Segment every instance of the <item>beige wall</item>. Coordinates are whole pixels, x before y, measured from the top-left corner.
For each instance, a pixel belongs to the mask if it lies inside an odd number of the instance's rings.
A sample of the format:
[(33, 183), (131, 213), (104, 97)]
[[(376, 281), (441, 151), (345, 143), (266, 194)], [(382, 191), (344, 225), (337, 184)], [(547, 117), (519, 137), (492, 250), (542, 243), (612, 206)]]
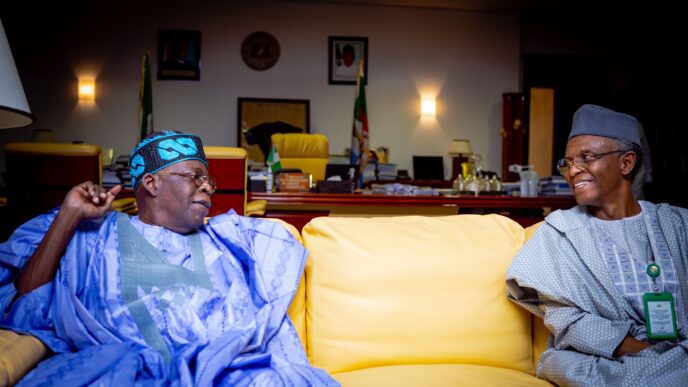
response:
[[(41, 16), (47, 24), (42, 33), (35, 32), (36, 23), (22, 23), (19, 19), (35, 20), (35, 15), (5, 12), (2, 17), (32, 111), (39, 118), (35, 127), (54, 129), (57, 141), (79, 140), (115, 148), (115, 155), (128, 153), (138, 140), (137, 107), (141, 55), (148, 49), (155, 59), (157, 29), (201, 30), (201, 81), (153, 81), (155, 129), (177, 129), (201, 134), (206, 144), (236, 146), (237, 97), (290, 98), (311, 100), (311, 131), (329, 136), (331, 153), (341, 153), (350, 143), (355, 86), (327, 85), (327, 39), (330, 34), (369, 37), (369, 81), (367, 93), (371, 146), (389, 146), (391, 162), (412, 173), (412, 155), (444, 155), (447, 177), (451, 167), (447, 152), (452, 138), (469, 138), (474, 150), (485, 157), (485, 169), (498, 171), (501, 164), (501, 93), (519, 89), (519, 19), (516, 13), (495, 13), (413, 8), (265, 1), (218, 2), (173, 2), (75, 10), (63, 19)], [(276, 66), (265, 72), (252, 71), (241, 60), (239, 50), (243, 37), (260, 29), (275, 35), (281, 46), (281, 56)], [(76, 75), (97, 73), (97, 105), (81, 107), (76, 100)], [(421, 121), (419, 113), (420, 96), (424, 93), (437, 94), (438, 111), (436, 120)], [(31, 129), (14, 129), (0, 132), (0, 144), (30, 138)], [(153, 74), (158, 70), (153, 59)], [(4, 153), (0, 165), (4, 171)]]

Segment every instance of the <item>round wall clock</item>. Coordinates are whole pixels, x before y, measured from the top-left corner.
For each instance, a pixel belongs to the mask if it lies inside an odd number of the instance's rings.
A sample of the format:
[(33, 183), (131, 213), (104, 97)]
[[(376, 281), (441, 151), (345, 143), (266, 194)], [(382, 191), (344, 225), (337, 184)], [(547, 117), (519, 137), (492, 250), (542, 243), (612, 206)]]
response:
[(244, 40), (241, 47), (241, 54), (244, 61), (250, 68), (259, 71), (264, 71), (274, 66), (278, 60), (280, 55), (280, 47), (275, 37), (268, 33), (262, 31), (258, 31), (247, 36)]

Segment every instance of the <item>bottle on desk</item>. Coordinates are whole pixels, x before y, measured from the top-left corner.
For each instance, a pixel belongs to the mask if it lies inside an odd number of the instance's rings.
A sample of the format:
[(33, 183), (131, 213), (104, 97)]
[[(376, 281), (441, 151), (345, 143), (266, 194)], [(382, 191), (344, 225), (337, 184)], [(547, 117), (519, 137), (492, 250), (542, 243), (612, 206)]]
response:
[(266, 192), (271, 193), (269, 192), (273, 192), (274, 188), (274, 179), (273, 175), (269, 169), (268, 168), (268, 172), (266, 176)]

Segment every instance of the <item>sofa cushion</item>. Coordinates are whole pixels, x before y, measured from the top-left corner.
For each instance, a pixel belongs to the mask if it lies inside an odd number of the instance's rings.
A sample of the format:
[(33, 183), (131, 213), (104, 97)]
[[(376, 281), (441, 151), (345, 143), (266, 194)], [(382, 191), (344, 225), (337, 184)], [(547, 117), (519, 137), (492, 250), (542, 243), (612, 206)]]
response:
[(437, 387), (446, 386), (479, 387), (490, 386), (531, 387), (552, 385), (546, 381), (525, 373), (503, 368), (462, 364), (436, 364), (432, 365), (414, 365), (375, 367), (354, 371), (333, 374), (332, 376), (345, 387), (356, 386), (407, 386), (411, 387), (422, 386), (430, 386)]
[(501, 367), (533, 373), (530, 320), (529, 313), (507, 301), (504, 277), (511, 258), (524, 243), (525, 235), (522, 227), (508, 218), (497, 215), (456, 215), (445, 217), (425, 217), (419, 216), (360, 218), (317, 217), (303, 228), (302, 237), (311, 255), (306, 269), (307, 291), (306, 296), (308, 352), (313, 365), (335, 373), (379, 366), (411, 364), (462, 363)]
[(0, 386), (14, 385), (20, 378), (37, 364), (46, 355), (46, 347), (37, 339), (32, 336), (20, 335), (11, 331), (0, 329)]

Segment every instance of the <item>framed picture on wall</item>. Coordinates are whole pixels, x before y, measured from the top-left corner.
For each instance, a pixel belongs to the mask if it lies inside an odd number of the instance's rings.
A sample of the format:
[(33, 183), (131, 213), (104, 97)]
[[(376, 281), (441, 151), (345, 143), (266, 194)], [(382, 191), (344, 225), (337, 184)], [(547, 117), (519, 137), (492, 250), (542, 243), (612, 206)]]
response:
[(364, 71), (366, 84), (369, 77), (368, 68), (368, 37), (354, 37), (330, 36), (328, 39), (328, 83), (333, 84), (356, 85), (357, 76), (360, 60), (364, 58)]
[(272, 133), (309, 133), (310, 100), (288, 99), (246, 98), (238, 98), (237, 118), (238, 118), (237, 145), (247, 151), (249, 163), (264, 163), (270, 150)]
[(200, 80), (200, 61), (201, 35), (200, 31), (168, 30), (158, 30), (158, 80)]

